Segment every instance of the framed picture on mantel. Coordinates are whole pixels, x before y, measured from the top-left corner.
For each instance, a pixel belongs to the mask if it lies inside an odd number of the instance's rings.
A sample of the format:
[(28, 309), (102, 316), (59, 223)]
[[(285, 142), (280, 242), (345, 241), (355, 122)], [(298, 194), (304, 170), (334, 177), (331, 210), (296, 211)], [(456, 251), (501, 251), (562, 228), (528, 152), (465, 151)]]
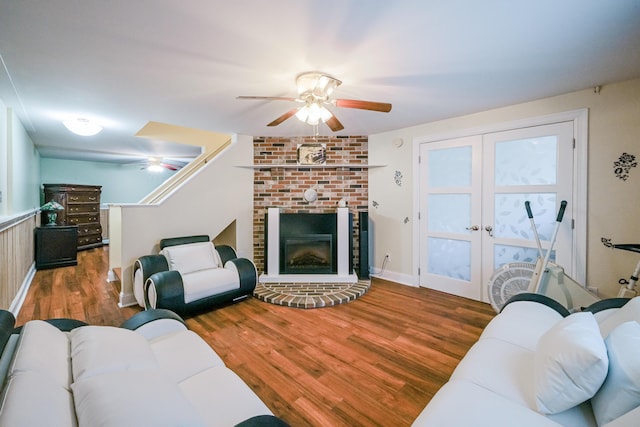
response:
[(297, 163), (300, 165), (324, 165), (326, 162), (326, 144), (297, 144)]

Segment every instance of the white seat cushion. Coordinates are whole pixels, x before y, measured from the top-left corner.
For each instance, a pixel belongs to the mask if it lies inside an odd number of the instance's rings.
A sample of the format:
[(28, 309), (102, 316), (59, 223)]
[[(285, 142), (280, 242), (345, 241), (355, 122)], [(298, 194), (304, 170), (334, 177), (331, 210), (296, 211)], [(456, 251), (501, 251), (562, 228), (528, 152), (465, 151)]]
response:
[(214, 270), (206, 270), (193, 272), (189, 274), (183, 274), (182, 279), (184, 287), (184, 295), (185, 303), (189, 303), (212, 295), (240, 288), (239, 278), (236, 272), (232, 270), (223, 268), (219, 268)]
[(13, 427), (31, 427), (35, 426), (62, 427), (72, 427), (77, 426), (73, 398), (70, 390), (66, 389), (53, 380), (51, 376), (31, 371), (19, 373), (10, 379), (6, 385), (0, 411), (0, 426)]
[(219, 366), (224, 366), (224, 362), (205, 341), (192, 331), (186, 330), (184, 331), (160, 337), (155, 339), (150, 342), (151, 348), (162, 370), (166, 372), (175, 382), (180, 382), (209, 368)]
[(456, 380), (448, 383), (443, 386), (413, 423), (411, 427), (514, 427), (542, 427), (561, 426), (529, 408), (520, 405), (505, 397), (494, 393), (478, 385), (466, 381)]
[(250, 388), (232, 371), (225, 367), (213, 367), (180, 383), (179, 386), (190, 402), (194, 405), (207, 426), (213, 427), (217, 426), (224, 427), (233, 426), (251, 417), (258, 415), (273, 415), (272, 413)]
[(196, 427), (205, 425), (195, 409), (180, 390), (176, 383), (160, 370), (132, 371), (115, 372), (89, 377), (76, 382), (72, 386), (79, 425), (98, 427), (146, 426), (155, 427), (164, 426), (168, 427), (183, 426)]

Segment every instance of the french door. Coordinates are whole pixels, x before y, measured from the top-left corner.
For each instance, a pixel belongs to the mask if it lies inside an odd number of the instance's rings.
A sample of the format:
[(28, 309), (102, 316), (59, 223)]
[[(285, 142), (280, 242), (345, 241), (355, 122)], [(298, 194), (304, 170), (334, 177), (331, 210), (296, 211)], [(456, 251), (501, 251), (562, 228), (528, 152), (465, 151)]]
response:
[[(524, 206), (526, 200), (530, 201), (540, 239), (544, 250), (548, 249), (559, 205), (562, 200), (573, 201), (573, 122), (552, 124), (420, 144), (420, 285), (474, 299), (487, 301), (486, 285), (492, 273), (501, 265), (511, 262), (535, 262), (538, 251)], [(551, 257), (562, 265), (571, 265), (573, 237), (570, 217), (562, 223)]]

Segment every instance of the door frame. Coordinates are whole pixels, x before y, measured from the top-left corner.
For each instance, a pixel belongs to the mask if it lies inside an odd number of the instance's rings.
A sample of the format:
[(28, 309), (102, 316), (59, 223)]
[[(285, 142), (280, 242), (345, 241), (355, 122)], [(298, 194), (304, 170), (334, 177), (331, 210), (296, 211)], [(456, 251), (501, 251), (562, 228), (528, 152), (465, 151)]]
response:
[(574, 169), (572, 183), (573, 201), (570, 205), (564, 220), (574, 220), (573, 245), (573, 257), (570, 265), (563, 265), (567, 273), (579, 283), (585, 283), (586, 277), (587, 221), (587, 178), (588, 154), (588, 108), (505, 122), (488, 124), (477, 127), (430, 134), (413, 138), (413, 196), (412, 207), (414, 220), (413, 225), (413, 240), (412, 244), (413, 252), (412, 268), (413, 282), (415, 286), (420, 286), (420, 219), (420, 144), (429, 143), (458, 138), (517, 129), (561, 122), (573, 122), (573, 127), (575, 146), (573, 152)]

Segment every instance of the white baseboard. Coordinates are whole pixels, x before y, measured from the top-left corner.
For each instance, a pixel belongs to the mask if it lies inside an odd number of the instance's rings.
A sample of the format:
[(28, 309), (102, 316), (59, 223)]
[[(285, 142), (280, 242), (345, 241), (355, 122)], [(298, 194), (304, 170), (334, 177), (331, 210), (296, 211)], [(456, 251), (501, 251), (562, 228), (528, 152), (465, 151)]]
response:
[(17, 318), (26, 297), (30, 286), (35, 275), (36, 271), (34, 262), (29, 269), (19, 289), (17, 294), (13, 300), (8, 310)]
[(413, 282), (413, 276), (401, 273), (375, 268), (372, 267), (370, 275), (373, 277), (398, 283), (409, 286), (417, 287), (418, 285)]
[(118, 305), (120, 308), (132, 306), (137, 305), (137, 301), (133, 293), (122, 293), (121, 291), (120, 295), (120, 299)]

